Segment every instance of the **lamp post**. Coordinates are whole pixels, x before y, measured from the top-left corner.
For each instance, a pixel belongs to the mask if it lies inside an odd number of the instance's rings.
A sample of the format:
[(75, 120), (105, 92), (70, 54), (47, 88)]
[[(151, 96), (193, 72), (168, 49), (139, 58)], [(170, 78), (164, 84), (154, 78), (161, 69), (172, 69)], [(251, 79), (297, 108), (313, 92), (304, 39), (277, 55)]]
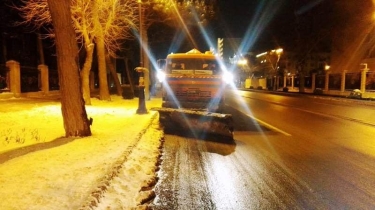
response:
[(143, 39), (143, 18), (142, 5), (142, 1), (140, 0), (138, 2), (139, 6), (138, 4), (139, 16), (139, 34), (140, 50), (140, 67), (143, 67), (144, 63), (143, 65), (144, 59), (144, 52), (142, 46), (144, 40)]
[(147, 114), (148, 112), (145, 105), (145, 90), (144, 75), (147, 71), (148, 74), (148, 69), (147, 69), (143, 67), (137, 67), (134, 69), (138, 72), (139, 76), (139, 86), (138, 84), (139, 90), (139, 99), (138, 108), (136, 112), (138, 114)]
[[(139, 22), (139, 37), (140, 57), (140, 67), (150, 68), (149, 65), (148, 59), (146, 58), (146, 54), (148, 50), (147, 39), (147, 34), (145, 26), (145, 13), (144, 9), (142, 5), (142, 0), (138, 0), (138, 4)], [(150, 85), (149, 72), (145, 70), (143, 77), (144, 77), (145, 95), (146, 100), (150, 100), (150, 96), (149, 85)]]
[(275, 72), (276, 76), (275, 78), (277, 81), (275, 81), (275, 89), (279, 88), (278, 87), (278, 81), (277, 73), (279, 66), (278, 67), (280, 59), (282, 52), (283, 54), (283, 50), (284, 49), (280, 48), (276, 50), (277, 58), (276, 67)]
[(366, 76), (368, 75), (366, 75), (368, 71), (369, 70), (368, 65), (367, 63), (362, 63), (359, 65), (363, 65), (364, 67), (365, 68), (361, 69), (361, 75), (360, 86), (360, 90), (363, 94), (366, 90), (366, 78), (367, 80)]
[[(275, 54), (277, 55), (277, 59), (274, 67), (273, 68), (274, 72), (275, 76), (274, 74), (274, 79), (273, 90), (277, 90), (278, 82), (277, 82), (278, 80), (277, 71), (279, 67), (278, 66), (280, 59), (282, 52), (283, 54), (283, 50), (282, 48), (278, 48), (278, 49), (273, 50), (272, 49), (271, 54)], [(271, 64), (272, 66), (272, 63)]]

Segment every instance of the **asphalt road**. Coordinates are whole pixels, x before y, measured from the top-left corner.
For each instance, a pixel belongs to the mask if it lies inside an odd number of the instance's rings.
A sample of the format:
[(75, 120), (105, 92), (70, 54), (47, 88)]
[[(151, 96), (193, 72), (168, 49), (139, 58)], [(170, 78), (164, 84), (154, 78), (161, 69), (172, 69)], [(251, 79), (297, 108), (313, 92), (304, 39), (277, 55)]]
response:
[(156, 198), (150, 206), (154, 209), (345, 209), (375, 209), (375, 103), (360, 102), (347, 99), (290, 94), (267, 94), (263, 92), (252, 92), (240, 91), (227, 94), (227, 112), (233, 114), (235, 124), (234, 141), (223, 141), (217, 138), (198, 139), (166, 134), (159, 180), (155, 188)]

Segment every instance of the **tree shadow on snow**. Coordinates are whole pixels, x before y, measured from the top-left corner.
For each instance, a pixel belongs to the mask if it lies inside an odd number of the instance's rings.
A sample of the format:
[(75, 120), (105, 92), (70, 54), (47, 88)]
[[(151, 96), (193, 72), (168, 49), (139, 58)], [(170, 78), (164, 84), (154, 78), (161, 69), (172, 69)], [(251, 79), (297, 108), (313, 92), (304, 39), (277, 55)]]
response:
[(0, 164), (1, 164), (14, 158), (16, 158), (27, 154), (30, 153), (38, 151), (52, 148), (69, 143), (79, 138), (79, 137), (73, 138), (75, 137), (68, 137), (70, 138), (65, 137), (61, 137), (52, 141), (41, 143), (31, 145), (11, 150), (0, 154)]

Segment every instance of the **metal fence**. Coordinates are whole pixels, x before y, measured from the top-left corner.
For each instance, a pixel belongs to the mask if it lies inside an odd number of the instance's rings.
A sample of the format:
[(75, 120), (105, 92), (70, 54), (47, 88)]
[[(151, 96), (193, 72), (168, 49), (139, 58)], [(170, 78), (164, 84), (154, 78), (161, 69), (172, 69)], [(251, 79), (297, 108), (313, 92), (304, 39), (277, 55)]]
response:
[(368, 73), (367, 71), (366, 78), (366, 90), (371, 91), (375, 91), (375, 71), (369, 71)]
[(347, 73), (345, 76), (345, 90), (349, 90), (360, 89), (361, 81), (361, 73)]
[[(40, 72), (37, 67), (21, 66), (20, 67), (20, 79), (21, 91), (22, 93), (31, 92), (36, 92), (41, 90), (41, 79)], [(1, 63), (0, 68), (0, 88), (1, 92), (8, 91), (9, 91), (9, 80), (8, 76), (9, 77), (8, 73), (9, 71), (7, 66)], [(51, 69), (50, 68), (48, 72), (49, 80), (49, 90), (59, 90), (59, 82), (57, 70)]]

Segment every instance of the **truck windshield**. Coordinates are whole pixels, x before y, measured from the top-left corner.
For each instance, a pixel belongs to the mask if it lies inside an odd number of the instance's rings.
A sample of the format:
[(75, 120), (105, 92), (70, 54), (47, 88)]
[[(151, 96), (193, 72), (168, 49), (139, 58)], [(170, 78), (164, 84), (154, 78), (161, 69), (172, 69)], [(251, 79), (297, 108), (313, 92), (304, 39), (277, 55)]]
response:
[(202, 74), (215, 75), (220, 73), (219, 71), (219, 67), (218, 62), (214, 59), (204, 59), (190, 58), (188, 59), (169, 59), (167, 62), (167, 72), (171, 74)]

